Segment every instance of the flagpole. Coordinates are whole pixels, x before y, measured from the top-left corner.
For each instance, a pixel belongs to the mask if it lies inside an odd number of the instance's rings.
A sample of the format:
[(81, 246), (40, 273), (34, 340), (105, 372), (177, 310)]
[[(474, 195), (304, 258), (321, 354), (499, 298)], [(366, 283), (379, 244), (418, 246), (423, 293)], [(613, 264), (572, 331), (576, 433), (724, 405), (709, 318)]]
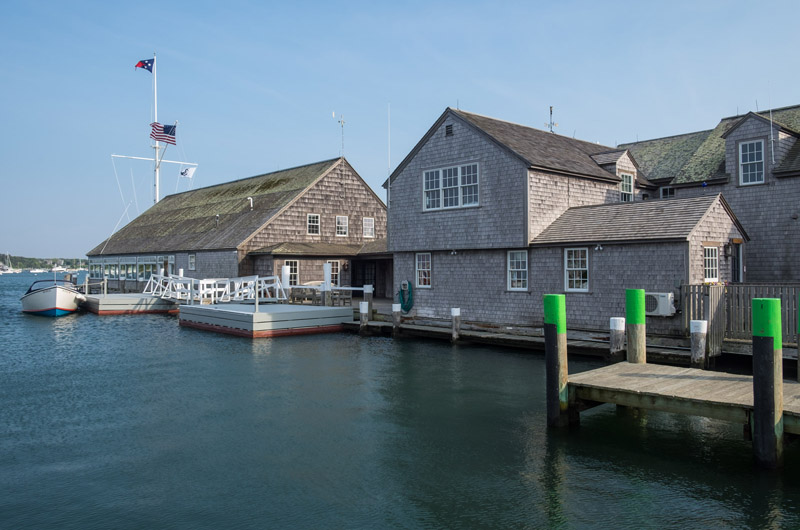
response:
[[(154, 184), (154, 204), (159, 201), (159, 153), (160, 145), (157, 139), (154, 147), (155, 151)], [(156, 54), (154, 51), (153, 56), (153, 70), (154, 102), (154, 122), (158, 123), (157, 110), (157, 67)]]

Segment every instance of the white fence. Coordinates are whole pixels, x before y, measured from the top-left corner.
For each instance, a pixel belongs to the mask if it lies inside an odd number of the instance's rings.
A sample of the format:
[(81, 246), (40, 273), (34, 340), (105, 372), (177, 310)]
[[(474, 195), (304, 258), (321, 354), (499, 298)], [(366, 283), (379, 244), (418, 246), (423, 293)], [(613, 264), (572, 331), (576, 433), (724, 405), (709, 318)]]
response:
[(149, 279), (142, 293), (186, 303), (216, 304), (220, 302), (243, 301), (251, 300), (258, 301), (283, 301), (288, 300), (287, 292), (282, 285), (279, 278), (274, 276), (264, 277), (253, 276), (233, 278), (219, 278), (203, 279), (191, 278), (174, 275), (164, 275), (154, 274)]

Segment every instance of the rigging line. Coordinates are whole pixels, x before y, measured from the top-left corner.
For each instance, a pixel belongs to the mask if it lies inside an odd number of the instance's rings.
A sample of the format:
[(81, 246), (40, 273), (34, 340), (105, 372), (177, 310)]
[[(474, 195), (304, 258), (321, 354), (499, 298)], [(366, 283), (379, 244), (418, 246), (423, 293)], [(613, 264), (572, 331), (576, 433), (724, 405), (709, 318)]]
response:
[[(123, 192), (121, 186), (116, 168), (115, 162), (113, 156), (112, 159), (112, 165), (114, 169), (115, 178), (117, 183), (123, 206), (125, 203), (125, 201)], [(128, 220), (130, 221), (130, 219), (128, 216)], [(126, 207), (126, 211), (127, 213), (127, 209)]]
[(102, 249), (101, 248), (100, 254), (102, 254), (108, 243), (115, 232), (116, 232), (117, 228), (122, 220), (123, 217), (127, 215), (128, 208), (129, 208), (132, 202), (133, 201), (129, 202), (120, 218), (109, 236), (105, 242)]
[(130, 171), (132, 187), (134, 198), (135, 203), (137, 212), (137, 216), (141, 213), (138, 205), (138, 201), (136, 193), (136, 189), (134, 177), (132, 169), (132, 167), (130, 167)]

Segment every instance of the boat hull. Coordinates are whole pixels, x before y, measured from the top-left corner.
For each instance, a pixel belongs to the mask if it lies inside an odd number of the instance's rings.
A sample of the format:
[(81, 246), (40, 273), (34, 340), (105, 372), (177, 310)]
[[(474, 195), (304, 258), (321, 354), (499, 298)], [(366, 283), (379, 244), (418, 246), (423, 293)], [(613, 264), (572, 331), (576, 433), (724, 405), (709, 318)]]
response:
[(75, 290), (59, 285), (54, 285), (46, 288), (33, 291), (26, 294), (21, 298), (23, 312), (43, 316), (62, 316), (78, 311), (79, 293)]

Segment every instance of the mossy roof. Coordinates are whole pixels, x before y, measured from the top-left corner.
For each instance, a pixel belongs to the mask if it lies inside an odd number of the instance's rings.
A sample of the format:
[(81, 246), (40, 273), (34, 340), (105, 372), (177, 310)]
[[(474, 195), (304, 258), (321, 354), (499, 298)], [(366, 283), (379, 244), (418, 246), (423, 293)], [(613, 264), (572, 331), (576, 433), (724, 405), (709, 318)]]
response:
[(371, 240), (362, 244), (338, 244), (319, 242), (295, 242), (289, 241), (280, 243), (252, 251), (250, 255), (261, 254), (305, 256), (356, 256), (364, 254), (368, 254), (383, 253), (387, 252), (387, 241), (385, 237), (377, 240)]
[[(649, 180), (662, 184), (668, 183), (673, 185), (698, 183), (725, 177), (725, 134), (741, 122), (746, 115), (723, 118), (713, 130), (702, 131), (680, 135), (620, 145), (619, 147), (630, 151), (641, 169)], [(772, 121), (778, 126), (795, 133), (800, 131), (800, 105), (772, 110)], [(765, 119), (770, 119), (770, 112), (754, 113)], [(793, 160), (784, 159), (791, 166)]]
[[(342, 157), (256, 176), (167, 196), (86, 254), (90, 256), (197, 250), (235, 249), (250, 236), (266, 224), (280, 211), (298, 197), (320, 178), (340, 163), (346, 163)], [(248, 197), (253, 199), (252, 211)]]

